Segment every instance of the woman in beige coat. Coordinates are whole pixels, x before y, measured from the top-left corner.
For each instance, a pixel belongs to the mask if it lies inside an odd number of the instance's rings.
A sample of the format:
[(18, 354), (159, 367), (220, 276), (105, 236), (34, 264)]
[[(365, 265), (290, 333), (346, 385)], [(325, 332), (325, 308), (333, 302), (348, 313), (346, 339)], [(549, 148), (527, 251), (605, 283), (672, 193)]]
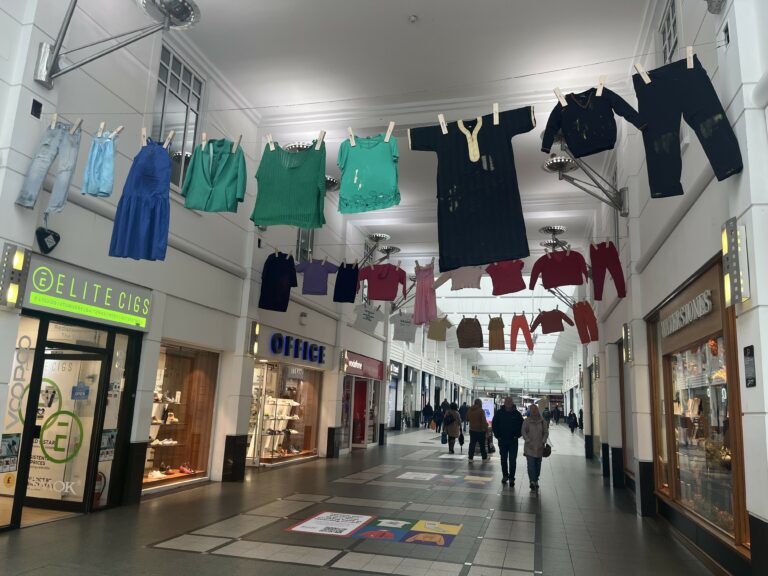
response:
[(524, 440), (524, 454), (527, 460), (527, 466), (531, 490), (538, 490), (539, 486), (538, 482), (540, 474), (542, 461), (543, 457), (544, 447), (548, 439), (549, 429), (548, 424), (541, 415), (537, 405), (533, 404), (530, 408), (530, 415), (523, 424), (522, 429), (522, 436)]

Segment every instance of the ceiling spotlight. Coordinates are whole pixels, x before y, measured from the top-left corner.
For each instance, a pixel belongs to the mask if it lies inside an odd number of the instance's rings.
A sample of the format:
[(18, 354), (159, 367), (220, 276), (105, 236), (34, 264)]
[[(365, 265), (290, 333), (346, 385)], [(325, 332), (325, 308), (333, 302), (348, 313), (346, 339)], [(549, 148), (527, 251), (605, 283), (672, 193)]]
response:
[(548, 225), (550, 226), (545, 226), (539, 229), (539, 233), (555, 236), (561, 235), (567, 231), (567, 227), (560, 225)]
[(377, 243), (389, 241), (392, 237), (388, 234), (384, 233), (372, 233), (367, 236), (368, 240), (373, 243)]
[(402, 251), (399, 247), (391, 245), (383, 245), (378, 248), (379, 252), (387, 256), (387, 257), (398, 253)]
[(548, 159), (543, 163), (542, 167), (546, 172), (560, 174), (571, 172), (578, 169), (578, 167), (572, 159), (564, 155), (559, 155), (552, 153)]
[(197, 5), (191, 0), (136, 0), (138, 4), (146, 14), (160, 23), (164, 23), (168, 17), (170, 27), (177, 29), (185, 29), (195, 25), (200, 21), (200, 11)]

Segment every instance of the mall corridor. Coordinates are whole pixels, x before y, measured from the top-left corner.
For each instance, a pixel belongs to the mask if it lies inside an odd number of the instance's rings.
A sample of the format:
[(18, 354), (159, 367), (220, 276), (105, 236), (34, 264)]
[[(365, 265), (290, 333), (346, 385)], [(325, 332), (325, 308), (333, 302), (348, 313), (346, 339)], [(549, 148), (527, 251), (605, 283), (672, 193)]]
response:
[[(434, 432), (422, 430), (391, 437), (387, 446), (354, 453), (349, 459), (316, 461), (268, 471), (252, 470), (244, 484), (214, 483), (145, 501), (141, 506), (122, 508), (47, 524), (0, 535), (3, 576), (64, 576), (192, 574), (198, 576), (257, 574), (261, 576), (370, 573), (410, 576), (520, 576), (538, 574), (557, 576), (697, 576), (711, 573), (676, 540), (663, 520), (637, 518), (630, 493), (624, 490), (615, 491), (603, 483), (598, 465), (583, 458), (583, 439), (562, 425), (552, 429), (553, 455), (544, 463), (539, 494), (529, 492), (523, 457), (519, 456), (515, 488), (501, 487), (498, 452), (487, 463), (467, 461), (466, 454), (450, 457)], [(383, 538), (340, 537), (345, 529), (355, 527), (356, 518), (330, 519), (326, 534), (296, 532), (303, 521), (326, 512), (375, 518), (357, 533), (388, 527), (397, 537), (418, 521), (428, 536), (409, 543)], [(308, 530), (323, 530), (322, 522), (308, 525)]]

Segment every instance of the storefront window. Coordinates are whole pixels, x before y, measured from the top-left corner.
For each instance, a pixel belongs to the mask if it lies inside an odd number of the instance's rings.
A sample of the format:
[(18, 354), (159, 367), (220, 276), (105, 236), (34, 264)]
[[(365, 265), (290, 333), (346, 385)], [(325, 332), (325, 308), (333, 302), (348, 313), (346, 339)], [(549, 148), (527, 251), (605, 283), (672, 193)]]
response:
[(342, 449), (350, 449), (352, 436), (352, 398), (354, 382), (354, 378), (350, 376), (345, 376), (343, 384), (342, 399), (341, 428), (341, 441), (340, 445)]
[(674, 434), (678, 471), (678, 496), (682, 504), (727, 532), (732, 534), (734, 529), (733, 508), (733, 479), (731, 467), (731, 446), (729, 430), (729, 410), (724, 342), (722, 337), (715, 337), (686, 351), (667, 356), (672, 386), (675, 430)]
[(379, 402), (379, 383), (374, 381), (367, 381), (368, 387), (368, 409), (367, 442), (370, 444), (377, 443), (379, 434), (379, 412), (378, 408)]
[(218, 370), (218, 355), (211, 352), (168, 346), (162, 346), (154, 392), (154, 399), (145, 467), (144, 486), (146, 488), (207, 476), (215, 390)]
[[(267, 363), (261, 363), (255, 368), (254, 402), (252, 406), (252, 416), (262, 410), (261, 420), (259, 462), (263, 464), (274, 464), (300, 458), (317, 455), (317, 428), (319, 395), (322, 376), (321, 372), (290, 365)], [(257, 382), (263, 382), (263, 390), (257, 390), (258, 386)]]
[[(670, 494), (670, 477), (669, 462), (667, 429), (668, 415), (666, 392), (665, 386), (663, 385), (664, 379), (662, 374), (663, 368), (660, 362), (657, 368), (658, 373), (654, 381), (658, 383), (655, 387), (655, 427), (658, 432), (657, 449), (656, 460), (657, 458), (658, 489), (667, 494)], [(656, 344), (658, 358), (662, 358), (661, 335), (660, 326), (657, 331)]]

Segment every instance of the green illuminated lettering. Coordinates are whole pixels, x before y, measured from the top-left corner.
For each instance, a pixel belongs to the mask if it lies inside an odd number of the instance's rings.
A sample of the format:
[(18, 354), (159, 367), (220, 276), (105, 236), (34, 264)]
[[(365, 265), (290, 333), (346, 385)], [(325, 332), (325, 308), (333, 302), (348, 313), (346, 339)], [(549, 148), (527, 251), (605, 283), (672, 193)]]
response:
[(125, 302), (126, 294), (123, 290), (119, 295), (118, 300), (118, 308), (122, 310), (123, 309), (125, 309)]
[(112, 293), (112, 288), (110, 287), (106, 289), (105, 298), (105, 305), (110, 307), (111, 303)]
[(75, 281), (74, 277), (70, 279), (70, 284), (69, 295), (70, 297), (75, 298), (77, 297), (74, 291), (75, 285)]
[(94, 293), (93, 302), (96, 303), (98, 299), (98, 295), (100, 290), (102, 286), (99, 284), (94, 284)]
[(150, 306), (150, 300), (149, 298), (145, 298), (143, 304), (142, 314), (147, 315), (149, 314)]
[(67, 312), (79, 316), (105, 320), (127, 326), (145, 328), (147, 323), (147, 319), (140, 316), (116, 311), (52, 296), (38, 292), (32, 291), (29, 297), (30, 304), (53, 310)]
[(62, 290), (64, 283), (65, 278), (64, 274), (59, 273), (57, 276), (55, 292), (60, 295), (62, 294)]

